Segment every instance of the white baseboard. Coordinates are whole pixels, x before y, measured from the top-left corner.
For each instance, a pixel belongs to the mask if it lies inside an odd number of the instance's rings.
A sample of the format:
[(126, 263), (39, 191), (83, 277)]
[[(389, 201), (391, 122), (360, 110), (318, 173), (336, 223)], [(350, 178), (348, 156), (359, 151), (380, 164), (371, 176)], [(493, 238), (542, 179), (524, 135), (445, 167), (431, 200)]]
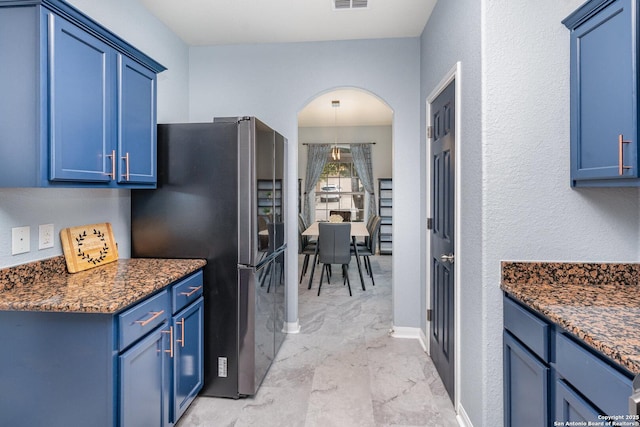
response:
[(419, 329), (419, 340), (421, 345), (426, 353), (429, 354), (428, 346), (428, 342), (427, 338), (422, 329)]
[(298, 318), (295, 322), (286, 322), (284, 323), (282, 332), (289, 334), (295, 334), (299, 333), (301, 329), (300, 326)]
[(422, 347), (425, 352), (427, 352), (427, 342), (426, 337), (421, 328), (403, 327), (393, 326), (388, 335), (395, 338), (414, 339), (418, 340)]
[(416, 339), (421, 340), (421, 332), (422, 332), (420, 328), (405, 327), (401, 327), (393, 326), (391, 330), (389, 331), (389, 335), (395, 338), (403, 338)]
[(462, 427), (473, 427), (473, 425), (470, 420), (466, 412), (461, 404), (459, 404), (457, 409), (457, 416), (456, 418), (459, 426)]

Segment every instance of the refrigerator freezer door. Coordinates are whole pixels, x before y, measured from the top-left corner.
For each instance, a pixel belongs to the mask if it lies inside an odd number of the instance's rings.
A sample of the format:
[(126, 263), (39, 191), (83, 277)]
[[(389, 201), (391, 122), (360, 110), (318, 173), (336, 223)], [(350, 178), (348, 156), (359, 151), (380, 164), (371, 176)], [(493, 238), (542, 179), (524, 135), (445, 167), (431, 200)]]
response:
[(262, 264), (259, 269), (240, 267), (238, 272), (240, 297), (239, 352), (238, 386), (240, 395), (254, 395), (261, 384), (276, 354), (274, 331), (276, 327), (282, 329), (282, 325), (276, 325), (277, 312), (278, 288), (283, 288), (283, 277), (282, 252), (278, 252), (269, 257), (270, 261)]

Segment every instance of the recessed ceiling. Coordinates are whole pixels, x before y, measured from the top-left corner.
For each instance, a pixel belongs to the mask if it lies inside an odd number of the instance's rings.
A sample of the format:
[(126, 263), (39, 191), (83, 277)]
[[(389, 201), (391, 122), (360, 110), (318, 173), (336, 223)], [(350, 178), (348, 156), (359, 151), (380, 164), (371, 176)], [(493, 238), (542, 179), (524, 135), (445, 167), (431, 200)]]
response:
[(186, 43), (191, 46), (204, 45), (271, 43), (411, 37), (420, 36), (437, 0), (368, 0), (365, 8), (335, 9), (334, 0), (139, 0), (143, 5)]
[[(345, 89), (329, 92), (318, 96), (305, 106), (298, 115), (298, 127), (318, 127), (343, 126), (386, 126), (392, 124), (393, 116), (393, 111), (388, 105), (376, 97), (364, 91), (355, 89)], [(340, 100), (340, 107), (332, 107), (332, 100)]]

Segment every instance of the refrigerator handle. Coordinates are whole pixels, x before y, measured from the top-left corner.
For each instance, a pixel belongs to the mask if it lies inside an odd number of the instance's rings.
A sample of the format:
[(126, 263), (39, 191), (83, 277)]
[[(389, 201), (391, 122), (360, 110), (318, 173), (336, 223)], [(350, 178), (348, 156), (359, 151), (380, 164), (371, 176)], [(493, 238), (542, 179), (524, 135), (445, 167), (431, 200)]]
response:
[(238, 263), (243, 264), (251, 265), (256, 262), (257, 229), (257, 187), (254, 170), (253, 158), (255, 151), (255, 136), (252, 131), (251, 121), (240, 121), (237, 126), (238, 174), (238, 187), (237, 191), (238, 197)]

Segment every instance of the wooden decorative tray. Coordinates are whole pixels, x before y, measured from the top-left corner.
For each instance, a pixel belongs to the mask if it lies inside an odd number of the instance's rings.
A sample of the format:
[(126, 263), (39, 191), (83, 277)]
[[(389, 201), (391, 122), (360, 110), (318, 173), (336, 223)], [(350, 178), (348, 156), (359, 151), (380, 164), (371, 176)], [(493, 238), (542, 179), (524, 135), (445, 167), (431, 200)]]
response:
[(60, 234), (62, 246), (68, 271), (74, 273), (100, 266), (118, 260), (117, 246), (115, 241), (110, 223), (95, 224), (66, 228), (61, 230)]

